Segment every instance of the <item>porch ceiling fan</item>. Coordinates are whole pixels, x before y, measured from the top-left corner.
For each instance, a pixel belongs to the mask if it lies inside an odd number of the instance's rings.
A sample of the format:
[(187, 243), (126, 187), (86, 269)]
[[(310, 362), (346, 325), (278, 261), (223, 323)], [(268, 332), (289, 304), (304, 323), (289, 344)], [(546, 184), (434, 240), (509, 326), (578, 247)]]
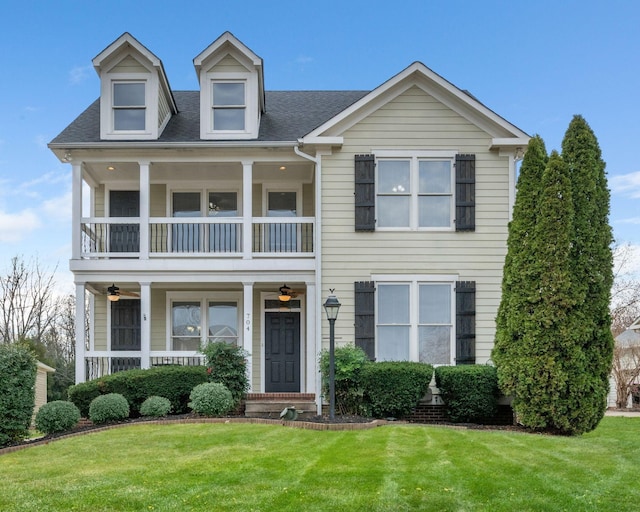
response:
[(279, 292), (278, 299), (282, 302), (287, 302), (293, 298), (294, 299), (298, 297), (298, 295), (302, 294), (305, 292), (291, 289), (285, 284), (279, 288)]
[(119, 300), (121, 296), (124, 296), (138, 298), (140, 297), (139, 293), (130, 291), (122, 290), (114, 284), (113, 284), (107, 288), (107, 297), (109, 301), (115, 302)]

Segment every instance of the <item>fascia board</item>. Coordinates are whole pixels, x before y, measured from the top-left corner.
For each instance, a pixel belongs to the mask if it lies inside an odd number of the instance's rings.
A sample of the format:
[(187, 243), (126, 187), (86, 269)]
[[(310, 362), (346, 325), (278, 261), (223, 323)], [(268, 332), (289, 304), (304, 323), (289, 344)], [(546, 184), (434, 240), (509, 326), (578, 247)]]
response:
[(227, 31), (223, 34), (192, 60), (198, 74), (203, 63), (208, 60), (210, 56), (214, 55), (225, 43), (229, 43), (247, 58), (251, 61), (254, 66), (258, 67), (262, 67), (262, 59), (258, 56), (231, 33)]

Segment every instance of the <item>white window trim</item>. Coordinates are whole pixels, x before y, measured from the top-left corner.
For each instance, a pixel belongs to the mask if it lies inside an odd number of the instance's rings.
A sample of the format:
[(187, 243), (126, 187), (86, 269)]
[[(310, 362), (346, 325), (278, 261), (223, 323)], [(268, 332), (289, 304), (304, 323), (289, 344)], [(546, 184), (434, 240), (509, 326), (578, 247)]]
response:
[(208, 301), (215, 301), (236, 302), (237, 308), (237, 329), (238, 335), (237, 346), (243, 347), (242, 310), (243, 306), (242, 299), (242, 294), (239, 292), (209, 292), (196, 291), (192, 292), (166, 292), (166, 342), (165, 347), (167, 351), (174, 352), (178, 352), (182, 355), (189, 356), (197, 355), (199, 351), (173, 351), (172, 346), (173, 329), (172, 322), (172, 305), (174, 301), (183, 301), (200, 302), (201, 312), (201, 322), (200, 343), (202, 344), (206, 342), (208, 338)]
[[(380, 275), (372, 275), (372, 279), (376, 285), (410, 285), (410, 310), (409, 321), (410, 329), (409, 340), (410, 344), (409, 351), (409, 357), (410, 361), (419, 361), (419, 339), (418, 335), (419, 319), (419, 284), (443, 284), (451, 286), (451, 297), (450, 301), (451, 321), (450, 358), (449, 365), (455, 365), (456, 347), (456, 302), (455, 287), (456, 283), (459, 279), (459, 275), (394, 275), (382, 274)], [(377, 340), (378, 320), (378, 304), (379, 294), (375, 293), (375, 322), (376, 338)], [(378, 344), (376, 340), (375, 347), (375, 356), (378, 360)], [(441, 366), (441, 364), (436, 364), (433, 366)]]
[(173, 196), (174, 192), (180, 193), (187, 192), (200, 193), (200, 217), (208, 217), (208, 196), (209, 192), (235, 192), (237, 197), (238, 213), (237, 217), (243, 217), (243, 203), (242, 190), (236, 185), (227, 185), (223, 183), (219, 186), (211, 187), (211, 183), (206, 184), (202, 184), (178, 186), (178, 184), (167, 186), (167, 216), (173, 217)]
[(302, 185), (296, 186), (284, 186), (276, 184), (264, 184), (262, 188), (262, 211), (263, 217), (267, 217), (268, 213), (268, 203), (269, 193), (278, 192), (296, 192), (296, 217), (302, 217), (302, 201), (303, 189)]

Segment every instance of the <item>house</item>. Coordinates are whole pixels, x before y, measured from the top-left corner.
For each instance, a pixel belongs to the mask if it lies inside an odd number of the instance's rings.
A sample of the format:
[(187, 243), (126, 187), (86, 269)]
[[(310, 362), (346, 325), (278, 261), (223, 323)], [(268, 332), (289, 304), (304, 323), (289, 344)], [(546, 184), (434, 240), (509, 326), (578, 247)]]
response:
[[(252, 393), (304, 394), (319, 402), (318, 354), (329, 342), (322, 304), (332, 288), (342, 305), (335, 325), (336, 343), (361, 345), (372, 359), (423, 361), (436, 364), (486, 363), (493, 345), (509, 219), (515, 195), (516, 166), (530, 136), (418, 61), (370, 91), (267, 91), (261, 58), (227, 31), (193, 59), (199, 91), (173, 91), (160, 58), (127, 32), (92, 59), (101, 82), (100, 96), (48, 145), (60, 160), (71, 164), (73, 185), (71, 270), (75, 277), (77, 309), (77, 382), (121, 370), (167, 364), (200, 364), (199, 345), (217, 339), (246, 348)], [(85, 340), (85, 300), (89, 303), (90, 334)]]
[[(617, 378), (622, 376), (627, 383), (634, 382), (636, 387), (640, 384), (640, 377), (638, 367), (640, 363), (640, 317), (638, 317), (629, 327), (615, 338), (614, 359), (613, 370), (609, 380), (610, 387), (607, 402), (608, 407), (617, 407)], [(637, 391), (629, 396), (627, 402), (626, 407), (630, 407), (637, 406), (637, 397)]]
[(48, 379), (48, 374), (53, 373), (56, 371), (55, 369), (39, 361), (37, 363), (37, 368), (35, 384), (35, 398), (33, 416), (34, 421), (37, 413), (41, 406), (47, 403)]

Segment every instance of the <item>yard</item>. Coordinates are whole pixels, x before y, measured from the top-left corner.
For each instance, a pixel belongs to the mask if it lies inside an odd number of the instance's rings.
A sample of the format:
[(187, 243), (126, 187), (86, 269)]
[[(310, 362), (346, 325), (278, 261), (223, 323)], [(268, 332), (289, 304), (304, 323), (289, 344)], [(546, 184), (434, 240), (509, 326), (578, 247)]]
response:
[(638, 478), (640, 455), (640, 418), (606, 417), (594, 432), (578, 437), (557, 437), (505, 431), (482, 431), (419, 425), (394, 425), (359, 431), (313, 431), (272, 425), (220, 424), (135, 425), (70, 438), (0, 456), (0, 511), (118, 510), (159, 511), (228, 510), (256, 511), (287, 510), (393, 511), (412, 510), (455, 511), (576, 511), (637, 510), (640, 497)]

